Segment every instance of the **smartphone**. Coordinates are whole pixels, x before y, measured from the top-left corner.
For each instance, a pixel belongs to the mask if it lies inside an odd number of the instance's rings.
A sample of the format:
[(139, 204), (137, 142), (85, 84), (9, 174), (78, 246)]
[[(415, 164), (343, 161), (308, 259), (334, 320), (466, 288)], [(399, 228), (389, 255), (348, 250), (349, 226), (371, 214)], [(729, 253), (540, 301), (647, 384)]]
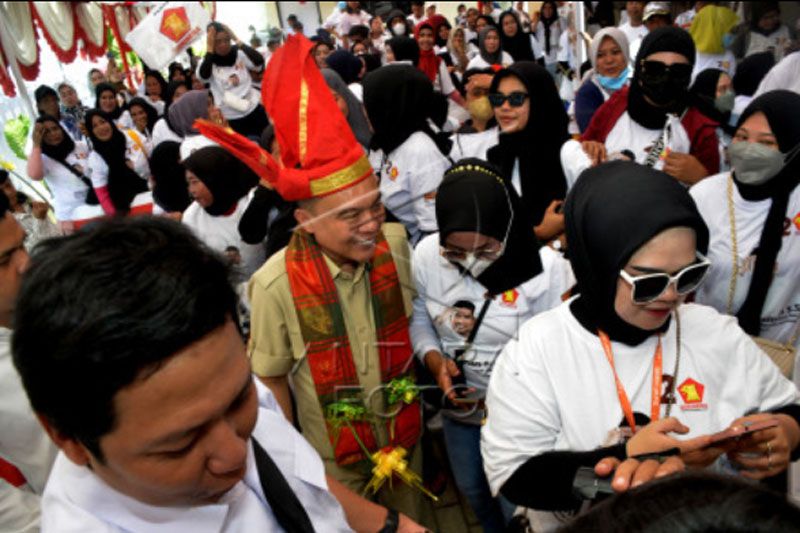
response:
[(778, 422), (774, 420), (767, 420), (763, 421), (749, 423), (745, 423), (745, 430), (736, 433), (731, 427), (711, 435), (711, 441), (707, 447), (716, 446), (723, 444), (727, 444), (731, 441), (736, 441), (746, 436), (759, 431), (772, 428), (778, 426)]

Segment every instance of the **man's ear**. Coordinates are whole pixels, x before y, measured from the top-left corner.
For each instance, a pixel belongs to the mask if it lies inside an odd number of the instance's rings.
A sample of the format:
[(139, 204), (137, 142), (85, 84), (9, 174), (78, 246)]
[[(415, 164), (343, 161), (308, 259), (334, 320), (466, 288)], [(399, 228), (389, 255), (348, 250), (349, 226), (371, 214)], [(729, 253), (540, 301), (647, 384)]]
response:
[(299, 225), (304, 229), (307, 233), (312, 234), (314, 233), (314, 216), (311, 212), (304, 208), (299, 207), (294, 210), (294, 216)]
[(36, 413), (37, 418), (47, 434), (56, 445), (72, 462), (79, 466), (89, 466), (91, 455), (84, 445), (75, 439), (67, 436), (53, 426), (43, 415)]

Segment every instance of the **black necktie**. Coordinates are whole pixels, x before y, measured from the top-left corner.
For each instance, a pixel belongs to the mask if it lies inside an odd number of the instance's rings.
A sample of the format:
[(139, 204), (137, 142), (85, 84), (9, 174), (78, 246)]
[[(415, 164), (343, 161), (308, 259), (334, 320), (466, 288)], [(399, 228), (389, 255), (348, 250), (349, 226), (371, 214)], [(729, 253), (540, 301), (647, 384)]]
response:
[(251, 439), (253, 446), (257, 469), (262, 489), (279, 525), (288, 533), (314, 533), (314, 529), (308, 516), (303, 506), (279, 469), (269, 455), (255, 439)]

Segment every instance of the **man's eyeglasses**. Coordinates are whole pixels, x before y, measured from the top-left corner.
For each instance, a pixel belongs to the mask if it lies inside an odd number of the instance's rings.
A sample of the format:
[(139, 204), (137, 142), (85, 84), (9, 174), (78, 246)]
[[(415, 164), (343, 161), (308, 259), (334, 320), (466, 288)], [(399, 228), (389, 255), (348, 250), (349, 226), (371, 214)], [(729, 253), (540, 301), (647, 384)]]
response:
[(508, 100), (510, 107), (520, 107), (524, 104), (525, 100), (529, 96), (526, 92), (516, 91), (507, 95), (500, 93), (492, 93), (488, 95), (488, 98), (492, 107), (501, 107)]
[(698, 262), (684, 268), (673, 276), (666, 273), (656, 273), (633, 276), (624, 270), (620, 270), (620, 277), (632, 286), (632, 301), (637, 304), (646, 304), (659, 298), (668, 288), (671, 284), (675, 284), (676, 292), (681, 296), (692, 292), (698, 288), (705, 278), (711, 265), (708, 259), (698, 252)]

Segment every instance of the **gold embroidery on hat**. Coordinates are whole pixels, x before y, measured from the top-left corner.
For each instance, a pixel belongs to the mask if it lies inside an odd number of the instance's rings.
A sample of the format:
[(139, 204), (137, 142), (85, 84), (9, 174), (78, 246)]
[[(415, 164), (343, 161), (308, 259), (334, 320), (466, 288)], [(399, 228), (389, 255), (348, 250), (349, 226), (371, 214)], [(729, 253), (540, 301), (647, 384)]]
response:
[(372, 171), (372, 167), (366, 156), (361, 156), (356, 162), (351, 165), (319, 179), (312, 179), (310, 182), (310, 191), (313, 196), (321, 196), (342, 188), (359, 180)]
[(303, 77), (301, 80), (299, 108), (299, 140), (299, 156), (301, 165), (304, 163), (307, 151), (308, 135), (308, 115), (309, 89), (305, 79)]

